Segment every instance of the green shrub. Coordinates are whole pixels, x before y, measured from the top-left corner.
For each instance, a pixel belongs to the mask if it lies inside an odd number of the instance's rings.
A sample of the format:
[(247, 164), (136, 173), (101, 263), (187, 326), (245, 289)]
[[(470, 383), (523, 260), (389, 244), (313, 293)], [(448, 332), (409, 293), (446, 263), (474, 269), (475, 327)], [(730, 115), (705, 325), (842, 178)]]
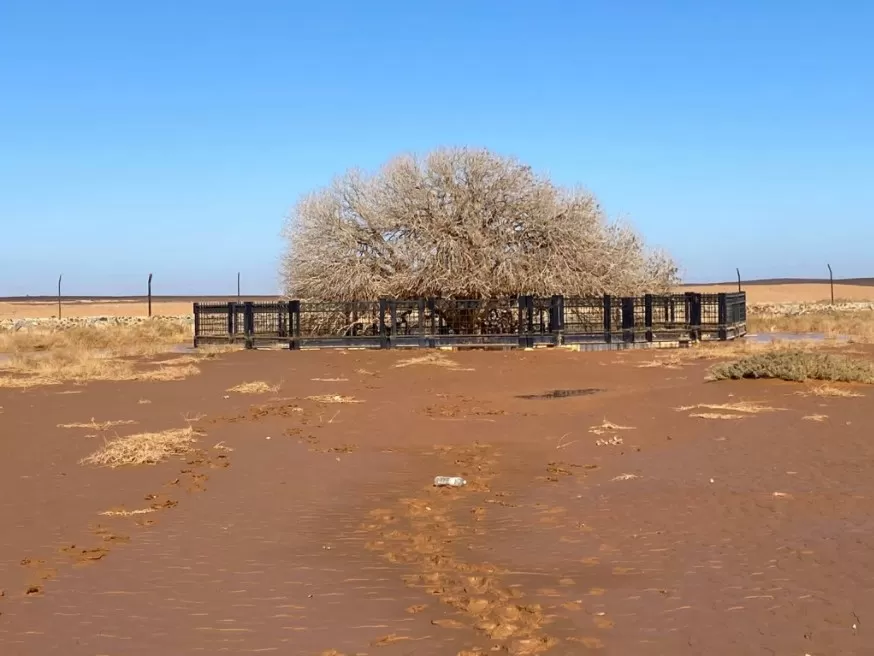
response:
[(775, 379), (801, 382), (807, 380), (815, 380), (839, 382), (874, 383), (874, 364), (868, 361), (824, 352), (816, 352), (787, 349), (754, 354), (737, 360), (718, 364), (711, 368), (711, 375), (715, 380), (752, 378)]

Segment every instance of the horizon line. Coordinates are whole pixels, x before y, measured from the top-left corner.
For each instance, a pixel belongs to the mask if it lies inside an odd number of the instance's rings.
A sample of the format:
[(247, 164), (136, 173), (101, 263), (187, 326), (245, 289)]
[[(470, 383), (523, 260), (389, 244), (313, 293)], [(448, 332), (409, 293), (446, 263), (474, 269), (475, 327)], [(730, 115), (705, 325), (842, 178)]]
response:
[[(148, 299), (148, 295), (63, 295), (33, 295), (0, 297), (0, 302), (30, 302), (66, 300), (71, 301), (144, 301)], [(747, 286), (810, 284), (830, 284), (830, 280), (826, 278), (766, 278), (751, 280), (741, 280), (741, 287)], [(232, 301), (238, 298), (236, 294), (168, 294), (166, 295), (152, 295), (152, 300), (162, 302), (188, 302), (194, 299), (215, 300), (225, 300)], [(846, 278), (833, 280), (835, 284), (859, 286), (874, 286), (874, 277), (868, 278)], [(731, 281), (698, 283), (690, 282), (683, 282), (677, 287), (698, 287), (737, 286), (737, 280)], [(245, 294), (239, 298), (262, 299), (274, 299), (281, 298), (281, 294)]]

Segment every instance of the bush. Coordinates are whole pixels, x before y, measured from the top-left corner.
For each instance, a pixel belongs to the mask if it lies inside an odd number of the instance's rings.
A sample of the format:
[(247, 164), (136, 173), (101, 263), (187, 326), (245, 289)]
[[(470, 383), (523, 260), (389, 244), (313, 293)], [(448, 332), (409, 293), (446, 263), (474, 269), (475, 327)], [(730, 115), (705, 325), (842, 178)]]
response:
[(627, 225), (608, 221), (594, 196), (584, 191), (559, 188), (518, 161), (483, 150), (445, 149), (431, 153), (422, 160), (407, 156), (392, 160), (376, 175), (369, 176), (353, 170), (340, 177), (330, 186), (301, 198), (285, 229), (288, 247), (281, 266), (285, 293), (288, 297), (342, 301), (372, 299), (382, 296), (398, 298), (434, 297), (483, 298), (528, 294), (545, 295), (632, 294), (667, 292), (677, 281), (677, 267), (665, 253), (647, 251), (639, 235)]
[(717, 380), (724, 379), (762, 378), (801, 382), (808, 380), (815, 380), (841, 382), (874, 383), (874, 366), (870, 362), (828, 353), (803, 351), (794, 349), (764, 352), (745, 357), (735, 361), (718, 364), (711, 368), (711, 376)]

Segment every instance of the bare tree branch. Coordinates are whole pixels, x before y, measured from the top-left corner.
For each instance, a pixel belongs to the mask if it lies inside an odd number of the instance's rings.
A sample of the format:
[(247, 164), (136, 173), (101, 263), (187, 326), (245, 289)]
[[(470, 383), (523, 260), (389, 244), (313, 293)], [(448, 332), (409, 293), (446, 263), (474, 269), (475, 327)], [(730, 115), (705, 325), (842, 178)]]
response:
[(434, 296), (462, 298), (502, 297), (523, 294), (549, 295), (630, 294), (667, 292), (677, 281), (677, 266), (666, 253), (648, 251), (639, 235), (628, 224), (608, 221), (596, 199), (585, 190), (559, 188), (518, 161), (483, 150), (441, 149), (419, 159), (406, 155), (392, 160), (372, 177), (352, 169), (329, 186), (301, 198), (284, 231), (289, 246), (282, 263), (283, 292), (289, 297), (331, 300), (358, 300), (382, 297), (407, 298)]

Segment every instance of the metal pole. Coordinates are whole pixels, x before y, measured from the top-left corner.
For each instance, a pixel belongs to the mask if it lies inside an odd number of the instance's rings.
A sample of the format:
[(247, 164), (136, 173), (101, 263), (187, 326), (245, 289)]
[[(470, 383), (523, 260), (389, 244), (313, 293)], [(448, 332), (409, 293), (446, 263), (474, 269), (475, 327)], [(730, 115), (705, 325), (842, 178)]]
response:
[(237, 277), (237, 294), (238, 300), (237, 298), (238, 303), (241, 302), (240, 279), (240, 272), (238, 272)]
[(827, 265), (830, 276), (830, 283), (831, 301), (831, 305), (834, 305), (834, 285), (832, 268), (829, 263)]
[(741, 278), (739, 270), (739, 268), (736, 268), (738, 284), (738, 292), (742, 292), (741, 285)]
[(152, 315), (152, 278), (154, 274), (150, 273), (148, 279), (148, 316), (151, 317)]
[(62, 318), (61, 313), (62, 315), (61, 304), (61, 290), (62, 274), (60, 274), (58, 281), (58, 317), (59, 321)]

